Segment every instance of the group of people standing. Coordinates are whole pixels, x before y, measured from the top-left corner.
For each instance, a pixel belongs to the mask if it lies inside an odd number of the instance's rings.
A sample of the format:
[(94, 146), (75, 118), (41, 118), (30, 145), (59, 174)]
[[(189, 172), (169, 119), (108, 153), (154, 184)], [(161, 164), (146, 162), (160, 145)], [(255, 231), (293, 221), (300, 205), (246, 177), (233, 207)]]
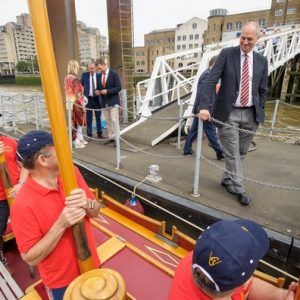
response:
[[(37, 130), (25, 134), (17, 143), (4, 137), (0, 137), (0, 154), (5, 152), (14, 183), (13, 194), (18, 192), (11, 213), (12, 226), (22, 258), (29, 264), (38, 266), (42, 280), (47, 287), (51, 299), (61, 300), (68, 284), (81, 273), (78, 267), (74, 242), (71, 231), (72, 225), (83, 218), (92, 255), (94, 268), (99, 267), (100, 262), (97, 253), (89, 219), (99, 215), (99, 205), (76, 167), (75, 171), (78, 188), (65, 196), (52, 137), (49, 133)], [(240, 46), (223, 49), (218, 58), (211, 61), (209, 70), (200, 78), (199, 83), (206, 83), (201, 87), (202, 95), (198, 97), (196, 107), (200, 119), (208, 124), (212, 116), (221, 121), (250, 132), (240, 132), (231, 127), (219, 126), (218, 131), (222, 147), (219, 153), (224, 155), (226, 169), (221, 183), (229, 193), (236, 195), (239, 202), (244, 205), (249, 205), (250, 199), (245, 193), (242, 181), (242, 160), (246, 154), (254, 133), (264, 120), (264, 105), (267, 94), (267, 84), (268, 72), (266, 59), (252, 50), (259, 37), (259, 26), (254, 22), (249, 22), (243, 27), (240, 39)], [(269, 246), (268, 236), (260, 226), (252, 221), (239, 221), (221, 221), (211, 226), (200, 236), (193, 251), (186, 256), (178, 266), (169, 296), (169, 300), (198, 299), (270, 299), (293, 300), (297, 286), (293, 283), (287, 291), (275, 288), (251, 276)], [(86, 125), (89, 138), (93, 136), (92, 119), (95, 112), (98, 139), (103, 138), (100, 108), (104, 109), (109, 139), (114, 138), (115, 104), (119, 104), (120, 80), (116, 72), (108, 68), (105, 62), (101, 59), (89, 63), (88, 71), (82, 74), (81, 81), (78, 77), (80, 67), (76, 61), (70, 61), (65, 82), (67, 99), (73, 102), (74, 143), (80, 147), (84, 147), (82, 127)], [(0, 200), (1, 213), (7, 211), (6, 204)], [(221, 79), (221, 86), (216, 95), (216, 85)], [(0, 219), (6, 225), (7, 214)], [(18, 166), (17, 157), (22, 164)], [(84, 96), (87, 100), (85, 108)], [(192, 149), (187, 146), (187, 152)]]
[[(73, 108), (72, 113), (72, 140), (73, 138), (75, 148), (84, 148), (88, 141), (83, 136), (83, 127), (86, 126), (86, 135), (91, 138), (93, 137), (93, 113), (95, 116), (97, 138), (106, 141), (106, 143), (113, 141), (115, 137), (115, 109), (115, 105), (120, 105), (120, 99), (119, 94), (122, 88), (120, 78), (117, 72), (109, 68), (106, 62), (102, 59), (98, 59), (95, 61), (90, 61), (88, 65), (88, 71), (81, 74), (81, 79), (79, 79), (79, 75), (80, 67), (78, 62), (74, 60), (70, 60), (68, 64), (68, 74), (65, 78), (64, 86), (65, 88), (66, 99), (70, 105), (71, 102)], [(101, 114), (102, 110), (106, 122), (107, 130), (107, 136), (106, 139), (103, 135), (101, 121)]]

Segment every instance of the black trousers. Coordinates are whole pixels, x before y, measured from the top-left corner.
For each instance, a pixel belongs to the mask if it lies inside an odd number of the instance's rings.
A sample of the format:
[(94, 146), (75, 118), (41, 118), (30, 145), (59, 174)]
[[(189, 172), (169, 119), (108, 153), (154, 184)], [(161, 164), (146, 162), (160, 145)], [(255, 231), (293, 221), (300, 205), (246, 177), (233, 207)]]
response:
[(0, 237), (2, 237), (3, 236), (5, 232), (7, 227), (7, 223), (9, 216), (10, 211), (9, 206), (7, 200), (1, 200), (0, 203)]

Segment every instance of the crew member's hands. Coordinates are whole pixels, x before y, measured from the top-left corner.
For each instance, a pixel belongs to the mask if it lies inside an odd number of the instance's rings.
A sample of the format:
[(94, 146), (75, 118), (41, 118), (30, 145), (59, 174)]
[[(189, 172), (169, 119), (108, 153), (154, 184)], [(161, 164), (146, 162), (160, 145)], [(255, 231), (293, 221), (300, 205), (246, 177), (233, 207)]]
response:
[(81, 220), (86, 215), (86, 211), (84, 209), (75, 207), (65, 206), (62, 211), (57, 221), (59, 226), (64, 229), (65, 229), (75, 224)]
[(65, 198), (65, 202), (66, 206), (70, 207), (81, 208), (85, 210), (88, 208), (88, 203), (87, 205), (88, 200), (85, 191), (82, 189), (78, 188), (73, 190), (69, 193), (71, 194)]
[(210, 116), (211, 118), (209, 111), (205, 109), (201, 110), (200, 110), (199, 114), (199, 118), (203, 121), (210, 120)]
[(4, 153), (5, 151), (5, 147), (3, 141), (0, 141), (0, 155)]
[(22, 185), (21, 183), (18, 183), (14, 185), (9, 194), (9, 197), (14, 198), (19, 191), (21, 189)]
[(100, 90), (95, 90), (95, 93), (98, 97), (100, 94)]
[(99, 92), (103, 95), (107, 95), (107, 89), (104, 89)]

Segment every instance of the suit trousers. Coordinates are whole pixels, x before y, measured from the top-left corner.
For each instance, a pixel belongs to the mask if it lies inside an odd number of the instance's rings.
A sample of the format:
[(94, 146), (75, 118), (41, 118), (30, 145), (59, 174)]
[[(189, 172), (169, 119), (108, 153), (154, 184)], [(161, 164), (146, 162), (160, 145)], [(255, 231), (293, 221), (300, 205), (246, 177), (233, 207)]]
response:
[(96, 121), (97, 135), (100, 136), (102, 135), (101, 122), (101, 111), (98, 110), (101, 108), (100, 103), (98, 97), (88, 97), (88, 103), (86, 106), (86, 120), (87, 125), (86, 132), (87, 130), (87, 135), (91, 137), (93, 135), (92, 130), (93, 113), (94, 111)]
[[(243, 193), (245, 192), (243, 184), (243, 172), (242, 161), (246, 155), (251, 142), (253, 138), (253, 134), (249, 133), (242, 132), (236, 129), (224, 126), (218, 129), (219, 136), (222, 147), (225, 160), (225, 169), (223, 176), (223, 181), (226, 183), (231, 185), (233, 189), (236, 193)], [(258, 125), (255, 119), (255, 115), (254, 106), (249, 108), (234, 108), (230, 114), (229, 119), (227, 123), (235, 127), (251, 131), (256, 132)], [(233, 174), (231, 174), (225, 171), (227, 170)]]
[(106, 107), (103, 111), (104, 117), (106, 121), (107, 127), (107, 137), (110, 139), (114, 139), (115, 137), (115, 125), (116, 121), (115, 114), (115, 107), (111, 107), (107, 106)]

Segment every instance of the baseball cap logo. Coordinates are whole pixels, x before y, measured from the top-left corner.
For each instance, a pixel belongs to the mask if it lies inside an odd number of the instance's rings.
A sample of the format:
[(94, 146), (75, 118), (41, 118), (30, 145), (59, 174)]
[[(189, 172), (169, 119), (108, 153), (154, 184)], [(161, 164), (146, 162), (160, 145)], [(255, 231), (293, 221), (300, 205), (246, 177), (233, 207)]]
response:
[(212, 256), (212, 252), (211, 250), (208, 262), (209, 266), (214, 266), (222, 262), (222, 260), (220, 260), (220, 258), (216, 256)]

